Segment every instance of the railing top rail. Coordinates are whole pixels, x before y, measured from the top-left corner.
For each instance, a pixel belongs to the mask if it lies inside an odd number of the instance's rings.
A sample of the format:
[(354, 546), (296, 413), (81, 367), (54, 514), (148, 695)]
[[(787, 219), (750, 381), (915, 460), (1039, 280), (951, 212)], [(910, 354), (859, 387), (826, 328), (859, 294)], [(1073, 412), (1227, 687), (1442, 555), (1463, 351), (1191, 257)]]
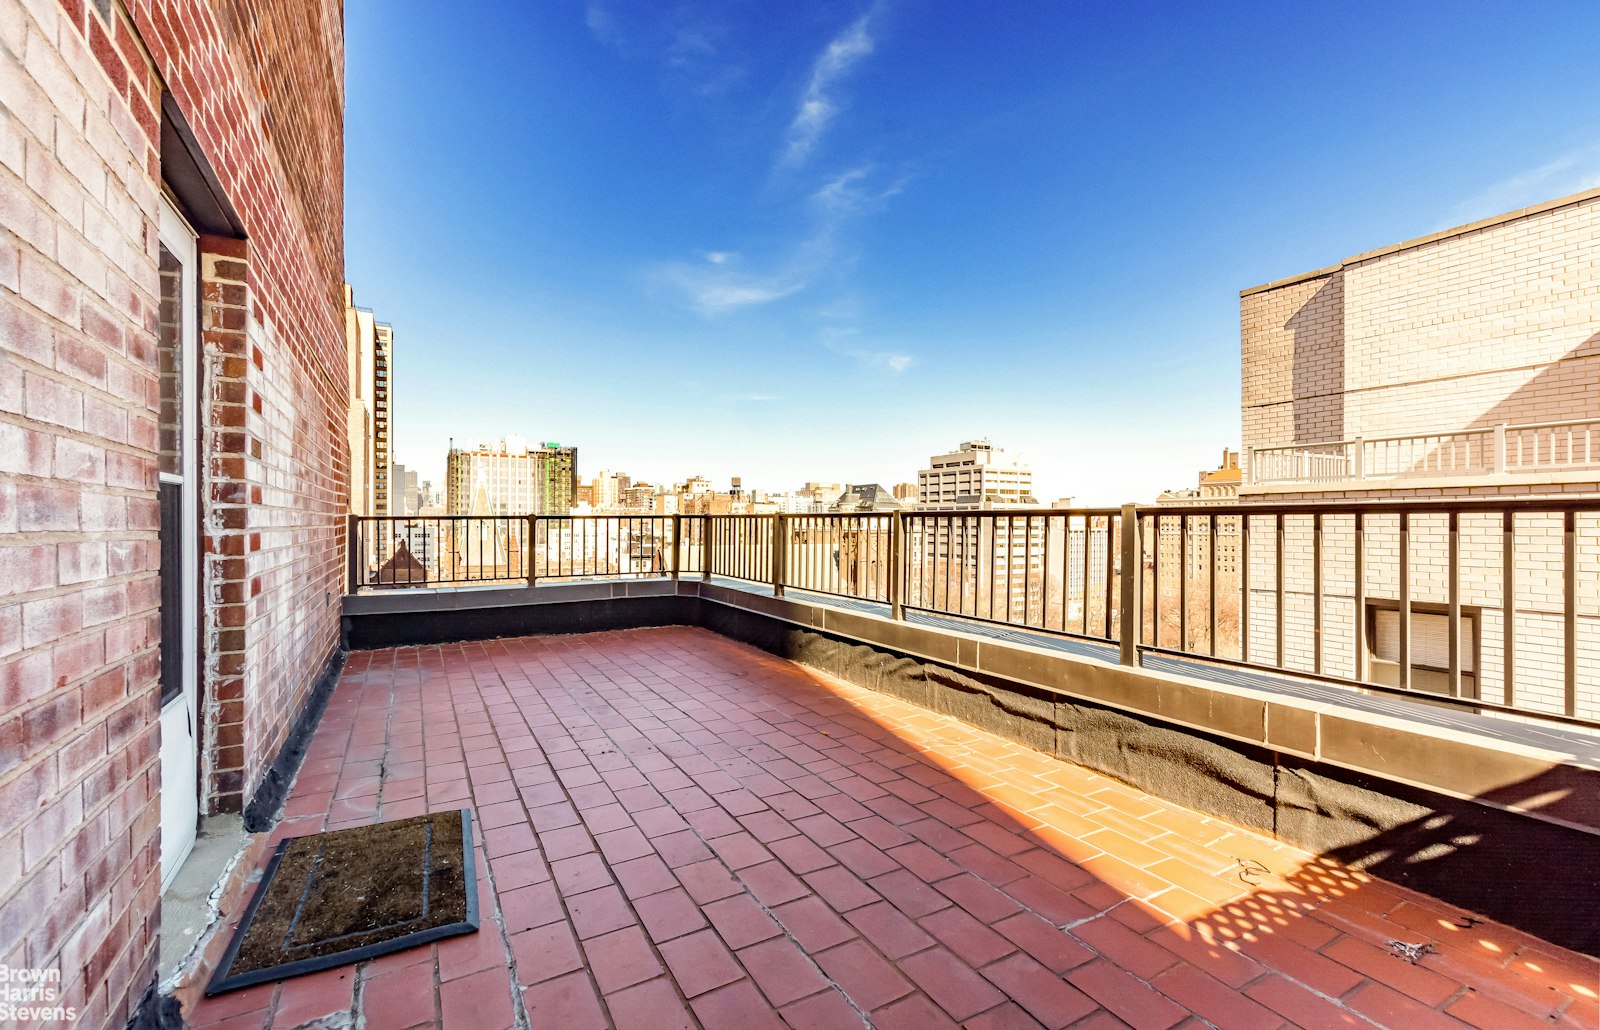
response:
[(1600, 497), (1582, 498), (1551, 497), (1547, 498), (1506, 497), (1490, 499), (1405, 499), (1374, 501), (1353, 501), (1256, 503), (1193, 505), (1136, 505), (1138, 515), (1186, 515), (1209, 514), (1223, 515), (1326, 514), (1421, 514), (1529, 512), (1533, 513), (1600, 512)]
[[(897, 513), (906, 516), (939, 517), (1012, 516), (1086, 516), (1099, 517), (1120, 515), (1121, 507), (1100, 508), (905, 509)], [(681, 513), (675, 517), (689, 519), (716, 518), (753, 518), (770, 519), (778, 517), (837, 520), (871, 518), (889, 518), (898, 512), (886, 511), (864, 512), (745, 513), (713, 515), (697, 513)], [(349, 516), (364, 522), (441, 520), (445, 521), (492, 520), (525, 521), (531, 514), (503, 515), (473, 515)], [(539, 519), (591, 520), (642, 519), (672, 519), (674, 514), (636, 513), (615, 513), (611, 514), (537, 515)]]
[(1503, 427), (1508, 432), (1561, 428), (1585, 425), (1600, 425), (1600, 417), (1524, 423), (1503, 423), (1496, 425), (1471, 427), (1459, 429), (1442, 429), (1410, 434), (1354, 437), (1340, 440), (1313, 441), (1253, 448), (1256, 454), (1305, 450), (1315, 448), (1350, 446), (1359, 442), (1368, 443), (1398, 442), (1451, 437), (1488, 435)]
[(1600, 425), (1600, 417), (1590, 418), (1528, 423), (1517, 423), (1505, 424), (1506, 432), (1570, 427), (1584, 425)]
[(905, 511), (904, 515), (919, 516), (967, 517), (988, 515), (1001, 516), (1091, 516), (1096, 517), (1120, 515), (1122, 509), (1118, 507), (1092, 508), (1033, 508), (946, 509), (914, 509)]

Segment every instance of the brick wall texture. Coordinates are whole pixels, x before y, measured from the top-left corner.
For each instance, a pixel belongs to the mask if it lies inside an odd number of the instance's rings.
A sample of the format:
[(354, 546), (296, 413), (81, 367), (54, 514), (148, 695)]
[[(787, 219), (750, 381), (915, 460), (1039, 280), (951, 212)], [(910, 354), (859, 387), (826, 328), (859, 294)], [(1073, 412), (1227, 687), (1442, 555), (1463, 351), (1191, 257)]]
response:
[[(1464, 231), (1347, 260), (1338, 267), (1243, 296), (1241, 303), (1243, 426), (1246, 461), (1252, 448), (1488, 427), (1500, 424), (1600, 418), (1600, 190), (1590, 192)], [(1515, 661), (1511, 698), (1517, 705), (1557, 712), (1564, 708), (1563, 535), (1557, 515), (1519, 516), (1515, 566), (1517, 606), (1513, 622), (1502, 612), (1504, 575), (1499, 514), (1462, 515), (1459, 539), (1461, 602), (1477, 618), (1481, 636), (1480, 682), (1483, 696), (1504, 701), (1507, 628)], [(1475, 487), (1469, 480), (1402, 479), (1374, 489), (1351, 489), (1356, 483), (1241, 497), (1281, 503), (1596, 496), (1597, 483), (1529, 475)], [(1324, 534), (1323, 669), (1336, 675), (1356, 675), (1352, 518), (1329, 518)], [(1585, 512), (1577, 522), (1578, 714), (1600, 717), (1600, 517)], [(1312, 670), (1316, 640), (1309, 515), (1285, 520), (1284, 666)], [(1250, 651), (1252, 658), (1275, 664), (1278, 610), (1273, 519), (1257, 517), (1251, 543)], [(1441, 604), (1448, 600), (1449, 566), (1445, 516), (1413, 517), (1410, 539), (1411, 590), (1415, 602)], [(1399, 595), (1400, 544), (1396, 518), (1371, 518), (1366, 539), (1366, 594), (1393, 602)]]
[(1433, 241), (1358, 258), (1307, 279), (1243, 296), (1241, 304), (1243, 413), (1242, 442), (1248, 449), (1364, 437), (1458, 430), (1511, 423), (1600, 417), (1600, 247), (1600, 190), (1564, 204)]
[(65, 998), (85, 1027), (121, 1026), (153, 977), (159, 918), (159, 638), (157, 272), (162, 88), (172, 93), (245, 229), (247, 240), (203, 238), (200, 386), (202, 543), (201, 810), (236, 811), (258, 782), (337, 641), (346, 486), (342, 207), (343, 25), (338, 0), (8, 0), (0, 5), (0, 823), (0, 964), (60, 968)]

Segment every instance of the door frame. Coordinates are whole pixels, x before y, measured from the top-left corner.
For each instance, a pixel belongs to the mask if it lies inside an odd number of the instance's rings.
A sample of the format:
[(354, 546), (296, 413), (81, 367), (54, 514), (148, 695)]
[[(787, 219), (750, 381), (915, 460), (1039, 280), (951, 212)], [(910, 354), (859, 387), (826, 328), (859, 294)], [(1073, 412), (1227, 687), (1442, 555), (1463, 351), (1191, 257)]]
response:
[[(179, 532), (182, 666), (180, 694), (159, 707), (163, 732), (174, 725), (186, 727), (189, 743), (187, 758), (169, 769), (169, 764), (178, 753), (168, 747), (175, 742), (163, 740), (160, 756), (162, 802), (162, 890), (169, 886), (193, 846), (197, 832), (200, 807), (200, 762), (198, 713), (200, 621), (199, 516), (199, 404), (200, 352), (198, 326), (200, 313), (198, 235), (165, 192), (160, 199), (159, 244), (179, 259), (184, 269), (181, 279), (180, 394), (180, 475), (157, 471), (160, 483), (180, 483)], [(183, 837), (172, 851), (164, 841), (177, 824), (169, 825), (169, 817), (177, 815)], [(169, 812), (169, 802), (175, 804), (178, 796), (191, 800), (188, 806)]]

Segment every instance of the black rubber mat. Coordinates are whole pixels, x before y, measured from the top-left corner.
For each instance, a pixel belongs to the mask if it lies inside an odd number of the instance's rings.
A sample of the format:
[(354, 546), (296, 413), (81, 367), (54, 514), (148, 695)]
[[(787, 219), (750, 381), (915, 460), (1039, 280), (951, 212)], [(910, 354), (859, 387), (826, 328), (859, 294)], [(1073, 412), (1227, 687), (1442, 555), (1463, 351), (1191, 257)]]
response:
[(470, 810), (464, 809), (286, 839), (281, 841), (206, 992), (213, 994), (347, 964), (478, 929), (479, 920)]

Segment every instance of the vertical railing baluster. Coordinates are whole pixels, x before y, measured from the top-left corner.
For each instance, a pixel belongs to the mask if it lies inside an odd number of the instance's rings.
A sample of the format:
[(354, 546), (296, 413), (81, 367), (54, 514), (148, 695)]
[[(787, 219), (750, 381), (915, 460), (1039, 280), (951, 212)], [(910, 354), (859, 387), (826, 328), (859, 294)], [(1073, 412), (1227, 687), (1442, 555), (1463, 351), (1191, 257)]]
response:
[(536, 534), (537, 514), (528, 514), (526, 518), (526, 540), (523, 549), (527, 563), (526, 572), (526, 583), (529, 588), (535, 587), (537, 578), (534, 554), (532, 549)]
[(1214, 657), (1218, 655), (1217, 638), (1217, 571), (1218, 567), (1217, 546), (1217, 516), (1213, 513), (1207, 517), (1207, 539), (1208, 573), (1207, 580), (1209, 621), (1208, 632), (1209, 654)]
[(1288, 666), (1285, 650), (1285, 629), (1287, 617), (1285, 602), (1284, 538), (1285, 534), (1284, 516), (1281, 512), (1275, 515), (1275, 587), (1276, 599), (1275, 655), (1277, 667), (1285, 670)]
[(1460, 581), (1460, 541), (1459, 512), (1452, 511), (1447, 514), (1447, 569), (1448, 631), (1447, 646), (1448, 691), (1451, 697), (1462, 697), (1462, 659)]
[(1564, 711), (1567, 716), (1577, 716), (1577, 605), (1576, 582), (1577, 565), (1576, 542), (1576, 511), (1568, 509), (1564, 514), (1563, 566), (1564, 678)]
[(1250, 540), (1250, 516), (1246, 513), (1240, 513), (1239, 517), (1240, 533), (1240, 600), (1239, 609), (1240, 661), (1248, 664), (1250, 647), (1250, 631), (1249, 627), (1251, 603), (1250, 571), (1251, 567)]
[(1313, 515), (1313, 643), (1314, 649), (1313, 670), (1318, 675), (1322, 675), (1324, 663), (1323, 620), (1323, 514), (1318, 512)]
[(1399, 586), (1399, 659), (1400, 663), (1399, 682), (1400, 689), (1411, 689), (1411, 644), (1410, 635), (1411, 625), (1410, 538), (1410, 512), (1400, 512), (1399, 517), (1399, 562), (1398, 566)]
[[(1153, 555), (1152, 570), (1151, 632), (1153, 646), (1160, 648), (1162, 641), (1161, 634), (1162, 612), (1162, 516), (1157, 513), (1150, 517), (1150, 525)], [(1142, 567), (1140, 574), (1142, 580)]]
[(1189, 516), (1181, 513), (1178, 517), (1179, 533), (1179, 632), (1180, 638), (1178, 648), (1182, 651), (1189, 650), (1188, 605), (1189, 557)]
[(901, 574), (902, 549), (904, 543), (903, 520), (903, 512), (896, 510), (891, 514), (889, 549), (889, 596), (891, 611), (891, 618), (898, 621), (904, 619)]
[(1367, 678), (1367, 667), (1365, 565), (1365, 514), (1358, 511), (1353, 515), (1353, 600), (1354, 614), (1353, 637), (1354, 641), (1353, 678), (1364, 682)]
[(1113, 521), (1117, 517), (1107, 513), (1105, 520), (1105, 542), (1103, 550), (1104, 577), (1103, 582), (1103, 604), (1102, 617), (1104, 638), (1109, 641), (1112, 637), (1113, 585), (1115, 578), (1114, 569), (1118, 548), (1114, 546)]
[(1140, 597), (1142, 582), (1142, 550), (1138, 511), (1136, 505), (1128, 504), (1121, 508), (1121, 544), (1119, 658), (1121, 665), (1136, 667), (1140, 664), (1140, 625), (1142, 621), (1142, 603)]

